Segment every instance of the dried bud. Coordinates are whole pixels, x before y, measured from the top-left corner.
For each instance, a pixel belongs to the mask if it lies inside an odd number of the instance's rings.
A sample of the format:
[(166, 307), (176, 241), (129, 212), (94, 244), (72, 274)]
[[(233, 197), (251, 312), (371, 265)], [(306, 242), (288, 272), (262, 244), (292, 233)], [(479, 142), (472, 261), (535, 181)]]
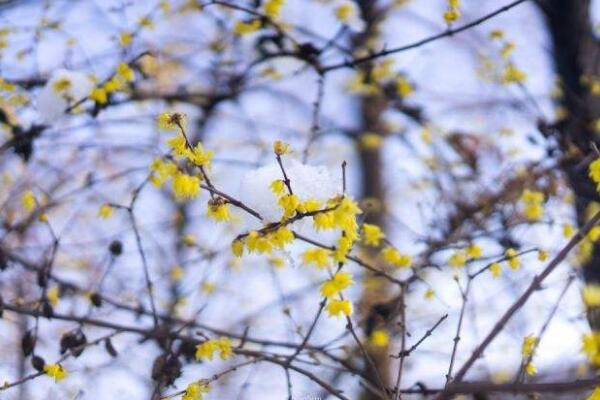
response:
[(51, 305), (47, 299), (45, 299), (42, 304), (42, 313), (46, 318), (50, 319), (53, 315), (53, 309)]
[(172, 385), (179, 376), (181, 376), (181, 370), (182, 366), (181, 363), (177, 357), (173, 355), (168, 355), (163, 354), (155, 359), (152, 370), (152, 379), (156, 381), (160, 381), (164, 382), (167, 386)]
[(8, 265), (8, 260), (6, 254), (0, 248), (0, 271), (3, 271), (7, 269)]
[(109, 355), (113, 357), (117, 357), (118, 355), (118, 353), (114, 347), (110, 338), (106, 338), (104, 342), (106, 351), (107, 351)]
[(44, 269), (37, 271), (37, 282), (40, 287), (45, 288), (47, 285), (48, 281), (48, 277), (46, 272), (45, 269)]
[(24, 356), (26, 357), (32, 354), (35, 347), (36, 341), (35, 337), (32, 331), (28, 330), (24, 335), (21, 341), (21, 345)]
[(195, 357), (197, 342), (196, 342), (192, 340), (183, 339), (181, 342), (179, 349), (179, 353), (183, 355), (185, 357), (186, 361), (191, 361), (195, 360)]
[(85, 344), (87, 343), (87, 339), (85, 335), (82, 330), (77, 330), (72, 332), (68, 332), (64, 334), (61, 338), (60, 343), (60, 353), (63, 354), (68, 350), (71, 350), (71, 352), (75, 357), (79, 357), (85, 349)]
[(117, 257), (121, 255), (123, 250), (123, 246), (121, 241), (117, 240), (115, 240), (110, 243), (109, 248), (110, 253), (115, 257)]
[(43, 372), (44, 371), (44, 367), (46, 364), (44, 359), (43, 358), (36, 355), (32, 357), (31, 363), (34, 369), (39, 372)]
[(101, 307), (102, 305), (102, 299), (101, 295), (96, 292), (95, 292), (90, 295), (90, 302), (96, 307)]

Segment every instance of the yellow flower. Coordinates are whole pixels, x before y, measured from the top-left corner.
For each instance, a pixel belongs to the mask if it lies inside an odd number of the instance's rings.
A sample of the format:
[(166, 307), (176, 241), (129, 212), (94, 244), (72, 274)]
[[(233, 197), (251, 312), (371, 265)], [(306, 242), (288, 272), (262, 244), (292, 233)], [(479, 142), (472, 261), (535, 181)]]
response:
[(248, 22), (239, 21), (235, 24), (234, 29), (234, 34), (241, 36), (249, 34), (258, 31), (262, 26), (261, 19), (254, 19)]
[(186, 388), (184, 392), (181, 400), (203, 400), (203, 395), (209, 392), (210, 388), (208, 384), (204, 382), (194, 382), (189, 384)]
[(482, 257), (482, 249), (479, 245), (475, 244), (470, 244), (472, 245), (467, 246), (465, 250), (468, 257), (472, 258), (473, 259), (477, 259)]
[(523, 338), (522, 348), (521, 352), (524, 358), (526, 358), (532, 356), (534, 352), (536, 346), (538, 342), (538, 340), (535, 336), (531, 335), (528, 335)]
[(268, 239), (261, 235), (256, 231), (250, 231), (246, 239), (247, 248), (249, 252), (268, 253), (272, 251), (273, 247), (272, 243)]
[(229, 338), (223, 337), (218, 338), (220, 339), (211, 339), (204, 342), (196, 346), (196, 352), (195, 356), (197, 360), (201, 360), (205, 359), (212, 360), (215, 352), (219, 351), (219, 356), (222, 360), (226, 360), (231, 356), (232, 352), (232, 344)]
[(182, 236), (181, 241), (185, 246), (192, 247), (197, 245), (197, 241), (195, 236), (192, 234), (186, 234)]
[(379, 347), (384, 347), (388, 345), (390, 340), (390, 338), (388, 332), (382, 329), (377, 329), (372, 332), (370, 336), (370, 341), (374, 346)]
[(376, 133), (368, 132), (364, 132), (360, 137), (360, 143), (361, 147), (365, 149), (372, 150), (379, 149), (383, 142), (383, 137)]
[(590, 163), (588, 170), (588, 174), (589, 176), (596, 184), (600, 185), (600, 158), (597, 159)]
[(324, 230), (335, 229), (335, 221), (334, 216), (332, 212), (327, 212), (325, 213), (319, 213), (313, 216), (313, 222), (315, 230), (319, 231)]
[(595, 307), (600, 306), (600, 285), (596, 284), (588, 284), (582, 289), (581, 293), (582, 299), (584, 303), (587, 307)]
[(130, 45), (132, 41), (133, 36), (131, 32), (124, 31), (119, 34), (119, 42), (122, 47), (126, 47)]
[(174, 163), (170, 162), (164, 162), (162, 159), (158, 158), (151, 163), (150, 169), (154, 172), (150, 178), (151, 183), (156, 187), (160, 187), (170, 178), (177, 174), (177, 167)]
[(244, 245), (243, 241), (241, 240), (235, 240), (232, 242), (231, 249), (232, 247), (232, 252), (236, 257), (240, 257), (243, 255)]
[(273, 245), (279, 248), (282, 248), (293, 241), (295, 237), (293, 233), (289, 228), (285, 227), (280, 227), (275, 231), (268, 235), (268, 237)]
[(595, 227), (591, 228), (587, 235), (588, 238), (593, 242), (598, 241), (596, 240), (600, 239), (600, 226), (593, 226)]
[(335, 261), (339, 263), (347, 262), (347, 256), (351, 250), (353, 242), (350, 238), (346, 236), (341, 236), (338, 240), (333, 256)]
[(382, 231), (377, 225), (369, 224), (365, 223), (363, 226), (363, 231), (364, 235), (363, 240), (368, 245), (375, 246), (379, 246), (381, 239), (385, 238), (385, 234)]
[(569, 238), (574, 235), (575, 231), (574, 227), (571, 224), (567, 223), (565, 224), (563, 224), (562, 231), (563, 231), (563, 235), (565, 238)]
[(284, 218), (289, 218), (293, 216), (300, 205), (300, 201), (297, 195), (293, 194), (283, 195), (278, 201), (278, 203), (283, 209), (283, 214)]
[(352, 274), (345, 272), (337, 272), (333, 278), (323, 283), (320, 290), (321, 294), (325, 297), (330, 298), (334, 296), (354, 283), (352, 279)]
[(348, 23), (354, 15), (354, 9), (351, 4), (346, 2), (347, 3), (342, 4), (335, 9), (335, 15), (339, 21), (344, 23)]
[(311, 248), (313, 249), (308, 249), (302, 254), (304, 264), (314, 264), (317, 268), (322, 269), (329, 265), (330, 261), (331, 252), (328, 250), (320, 248)]
[(181, 172), (180, 172), (175, 175), (172, 185), (174, 193), (177, 199), (181, 200), (194, 198), (198, 196), (200, 189), (200, 179), (195, 176), (191, 176)]
[(352, 303), (348, 300), (329, 300), (328, 305), (327, 303), (326, 310), (330, 316), (338, 316), (342, 314), (346, 316), (350, 316), (353, 310)]
[(302, 203), (299, 207), (300, 210), (305, 213), (312, 212), (316, 211), (320, 209), (321, 205), (319, 201), (315, 199), (308, 199)]
[(406, 255), (402, 254), (394, 248), (390, 246), (384, 248), (381, 252), (381, 254), (385, 261), (394, 266), (401, 268), (405, 268), (410, 266), (412, 262), (412, 259), (410, 255)]
[(27, 190), (29, 191), (24, 192), (21, 199), (23, 208), (27, 211), (30, 212), (34, 210), (36, 206), (37, 202), (35, 196), (31, 190)]
[(184, 270), (181, 266), (177, 265), (175, 265), (171, 270), (169, 276), (170, 274), (170, 279), (175, 282), (181, 281), (183, 279), (185, 271)]
[(407, 97), (414, 92), (414, 89), (412, 85), (405, 76), (401, 76), (396, 79), (396, 92), (400, 98), (405, 98)]
[(214, 154), (212, 150), (205, 151), (201, 143), (197, 143), (195, 147), (189, 152), (185, 152), (188, 159), (194, 164), (198, 166), (209, 166)]
[(461, 267), (465, 265), (467, 261), (467, 256), (465, 252), (461, 250), (462, 251), (456, 251), (448, 260), (448, 264), (453, 267)]
[(521, 194), (521, 200), (523, 204), (523, 211), (526, 218), (531, 221), (536, 221), (540, 219), (543, 215), (544, 211), (543, 207), (544, 195), (542, 192), (535, 191), (531, 191), (527, 189)]
[(549, 255), (548, 251), (543, 250), (539, 250), (538, 253), (538, 260), (542, 262), (546, 261), (549, 257)]
[(186, 114), (178, 112), (163, 112), (158, 116), (157, 121), (159, 128), (167, 130), (173, 130), (180, 129), (181, 127), (185, 128), (187, 118)]
[(585, 399), (588, 400), (600, 400), (600, 386), (599, 386), (594, 389), (594, 391)]
[(108, 219), (109, 218), (113, 215), (114, 211), (113, 207), (108, 204), (103, 204), (100, 208), (99, 207), (98, 216), (104, 219)]
[(429, 288), (425, 291), (424, 296), (424, 298), (429, 300), (433, 298), (435, 294), (434, 290), (430, 288)]
[(282, 180), (275, 180), (270, 184), (270, 188), (273, 193), (278, 197), (284, 195), (286, 191), (286, 187), (284, 181)]
[(111, 93), (119, 90), (122, 89), (123, 85), (122, 81), (115, 76), (116, 77), (113, 77), (104, 84), (103, 87), (106, 93)]
[(71, 82), (68, 78), (64, 77), (66, 78), (59, 79), (53, 83), (52, 88), (56, 93), (59, 93), (67, 91), (71, 86)]
[(210, 282), (206, 281), (202, 283), (201, 287), (201, 291), (207, 295), (213, 293), (216, 289), (216, 285)]
[(526, 366), (525, 370), (528, 375), (532, 376), (536, 374), (537, 373), (537, 369), (533, 363), (531, 362), (529, 362)]
[(117, 73), (124, 81), (128, 82), (133, 81), (135, 76), (133, 71), (127, 63), (118, 63), (117, 69)]
[(264, 5), (265, 14), (269, 17), (273, 19), (275, 19), (279, 17), (281, 10), (281, 9), (285, 3), (285, 0), (267, 0)]
[(505, 251), (505, 257), (507, 258), (507, 262), (510, 268), (514, 269), (512, 270), (517, 270), (520, 266), (520, 261), (518, 257), (518, 254), (516, 250), (512, 248), (510, 248)]
[(491, 273), (493, 278), (497, 278), (501, 275), (502, 271), (502, 267), (500, 263), (496, 262), (495, 262), (490, 265), (489, 269)]
[(280, 140), (276, 140), (273, 144), (273, 150), (276, 155), (280, 156), (286, 154), (290, 152), (290, 145)]
[(50, 304), (54, 307), (58, 306), (59, 300), (59, 288), (56, 286), (54, 286), (49, 289), (48, 290), (46, 296)]
[(457, 9), (449, 9), (443, 15), (445, 22), (449, 24), (457, 20), (460, 16), (461, 15), (459, 10)]
[(508, 63), (504, 70), (502, 75), (501, 82), (505, 84), (516, 83), (520, 83), (526, 80), (526, 74), (522, 71), (517, 68), (513, 63)]
[(217, 221), (229, 221), (231, 218), (229, 207), (229, 205), (226, 200), (220, 197), (216, 197), (209, 200), (208, 205), (208, 210), (207, 212), (208, 216), (212, 218)]
[(491, 39), (501, 39), (504, 37), (504, 33), (502, 30), (498, 29), (496, 30), (492, 30), (489, 35)]
[(89, 96), (91, 100), (95, 101), (97, 103), (102, 105), (107, 103), (108, 99), (108, 95), (106, 90), (107, 89), (99, 87), (95, 87), (91, 92)]
[(68, 373), (60, 363), (57, 363), (53, 364), (48, 364), (44, 365), (43, 370), (47, 375), (55, 380), (55, 382), (58, 382), (66, 378), (66, 377)]

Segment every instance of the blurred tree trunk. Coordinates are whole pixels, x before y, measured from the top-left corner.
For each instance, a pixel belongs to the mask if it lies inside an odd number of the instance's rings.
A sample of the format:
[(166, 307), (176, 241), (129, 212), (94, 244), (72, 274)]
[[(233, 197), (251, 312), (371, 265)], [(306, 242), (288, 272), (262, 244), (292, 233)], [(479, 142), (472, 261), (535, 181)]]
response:
[[(591, 0), (541, 0), (536, 2), (544, 15), (553, 49), (553, 58), (556, 72), (562, 84), (563, 93), (561, 104), (566, 112), (565, 117), (552, 126), (546, 126), (543, 130), (547, 135), (556, 137), (563, 153), (568, 157), (564, 168), (575, 197), (575, 205), (579, 226), (585, 222), (588, 209), (591, 203), (600, 200), (595, 185), (588, 177), (588, 162), (596, 158), (591, 144), (600, 142), (600, 132), (594, 131), (594, 123), (600, 116), (600, 43), (595, 36), (590, 14)], [(594, 245), (591, 256), (583, 261), (582, 270), (585, 283), (600, 283), (600, 246)], [(589, 310), (588, 317), (592, 329), (600, 330), (600, 310)], [(590, 86), (594, 79), (598, 79), (596, 89)], [(581, 162), (587, 158), (587, 162)]]
[[(361, 96), (359, 105), (360, 117), (360, 130), (355, 137), (360, 156), (362, 175), (362, 199), (361, 206), (365, 212), (364, 222), (378, 225), (385, 230), (385, 196), (381, 155), (381, 148), (377, 146), (365, 146), (362, 139), (366, 134), (383, 136), (385, 132), (382, 116), (388, 105), (388, 101), (383, 93)], [(371, 275), (365, 283), (362, 296), (359, 305), (361, 319), (365, 322), (362, 328), (367, 338), (374, 328), (382, 327), (385, 322), (378, 312), (377, 305), (387, 301), (391, 295), (389, 283), (385, 280)], [(364, 347), (369, 359), (364, 359), (364, 376), (380, 391), (382, 382), (386, 387), (391, 387), (390, 376), (390, 360), (387, 347), (381, 348), (375, 348), (365, 343)], [(379, 31), (379, 24), (385, 17), (385, 12), (380, 6), (377, 0), (367, 0), (357, 2), (366, 25), (365, 30), (354, 38), (352, 48), (356, 51), (363, 51), (369, 47), (369, 42), (378, 37)], [(362, 249), (364, 254), (373, 264), (377, 266), (377, 252), (366, 247)], [(365, 63), (360, 65), (358, 71), (362, 72), (368, 82), (373, 63)], [(368, 390), (364, 390), (361, 400), (370, 400), (381, 399), (381, 397)]]

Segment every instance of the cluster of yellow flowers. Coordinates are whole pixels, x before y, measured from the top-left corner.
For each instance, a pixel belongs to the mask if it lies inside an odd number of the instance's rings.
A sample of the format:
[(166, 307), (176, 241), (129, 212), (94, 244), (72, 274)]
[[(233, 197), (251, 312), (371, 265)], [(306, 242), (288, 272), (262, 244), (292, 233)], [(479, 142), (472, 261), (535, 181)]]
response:
[(533, 357), (535, 352), (536, 347), (538, 343), (538, 339), (532, 335), (528, 335), (523, 338), (522, 348), (521, 352), (524, 360), (529, 362), (525, 366), (525, 370), (528, 375), (534, 375), (537, 371), (535, 366), (529, 359)]
[[(337, 272), (333, 277), (322, 284), (320, 290), (321, 294), (328, 299), (328, 301), (326, 309), (330, 316), (337, 316), (341, 314), (348, 316), (352, 314), (352, 305), (350, 301), (342, 298), (341, 291), (353, 284), (352, 275), (347, 272)], [(335, 296), (339, 296), (339, 299), (334, 299)]]
[(523, 204), (523, 212), (526, 218), (531, 221), (538, 221), (543, 216), (544, 210), (543, 206), (544, 198), (544, 193), (537, 191), (532, 191), (525, 189), (521, 196), (521, 201)]
[(481, 258), (483, 252), (480, 246), (476, 244), (472, 243), (463, 249), (456, 251), (452, 254), (448, 260), (448, 265), (458, 268), (463, 266), (470, 260), (475, 260)]
[(219, 357), (223, 360), (228, 359), (232, 354), (232, 344), (230, 339), (226, 337), (219, 337), (221, 338), (207, 340), (200, 344), (196, 346), (196, 351), (195, 356), (197, 360), (212, 360), (215, 352), (219, 352)]
[[(209, 150), (205, 150), (202, 144), (198, 142), (193, 148), (189, 143), (185, 135), (186, 116), (182, 113), (172, 113), (166, 112), (159, 115), (158, 120), (158, 125), (161, 129), (177, 131), (177, 135), (168, 140), (168, 144), (171, 149), (172, 156), (176, 160), (184, 159), (189, 163), (190, 167), (209, 168), (214, 152)], [(176, 198), (180, 200), (192, 199), (198, 196), (200, 192), (201, 175), (191, 175), (181, 170), (175, 162), (156, 158), (149, 167), (153, 173), (149, 180), (157, 187), (162, 187), (170, 178), (172, 182), (172, 188)], [(224, 199), (218, 198), (209, 203), (208, 215), (218, 220), (229, 220), (229, 214), (227, 204)]]
[(109, 94), (123, 90), (126, 86), (128, 82), (132, 82), (135, 78), (135, 74), (132, 68), (126, 63), (120, 63), (116, 69), (116, 73), (111, 78), (104, 82), (101, 86), (97, 86), (93, 88), (89, 96), (91, 100), (92, 100), (99, 104), (107, 104)]
[(399, 97), (404, 99), (414, 92), (414, 87), (406, 75), (393, 71), (393, 60), (389, 59), (376, 64), (369, 74), (362, 71), (357, 71), (350, 80), (345, 88), (351, 93), (361, 95), (372, 95), (380, 92), (380, 88), (388, 83), (393, 84), (396, 89), (396, 93)]

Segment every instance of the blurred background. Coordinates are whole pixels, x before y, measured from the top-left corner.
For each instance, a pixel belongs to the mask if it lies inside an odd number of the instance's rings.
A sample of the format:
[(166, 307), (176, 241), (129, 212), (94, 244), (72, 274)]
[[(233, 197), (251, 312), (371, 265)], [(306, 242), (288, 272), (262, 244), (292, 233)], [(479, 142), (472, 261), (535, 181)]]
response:
[[(354, 399), (435, 398), (507, 310), (598, 208), (596, 185), (588, 176), (588, 164), (596, 158), (600, 118), (600, 1), (377, 0), (191, 1), (3, 0), (0, 5), (0, 292), (5, 309), (0, 325), (0, 399), (156, 399), (181, 393), (191, 381), (211, 379), (208, 399), (323, 399), (336, 397), (312, 375)], [(600, 279), (598, 233), (591, 232), (577, 245), (501, 330), (461, 380), (496, 385), (497, 392), (471, 389), (452, 395), (479, 399), (530, 398), (536, 390), (526, 390), (526, 384), (586, 381), (579, 389), (558, 386), (540, 398), (586, 398), (594, 387), (594, 352), (581, 341), (600, 324), (595, 317), (599, 299), (581, 296), (582, 287), (592, 293)], [(358, 239), (344, 268), (356, 282), (343, 293), (355, 307), (349, 320), (322, 312), (320, 286), (336, 268), (317, 269), (303, 255), (316, 244), (300, 239), (269, 254), (232, 255), (231, 243), (237, 236), (281, 219), (281, 209), (269, 186), (281, 173), (272, 145), (277, 139), (291, 145), (282, 162), (301, 201), (313, 198), (322, 202), (344, 193), (356, 200), (362, 210), (356, 222), (378, 225), (386, 235), (385, 243), (373, 247)], [(265, 216), (264, 222), (232, 204), (230, 221), (218, 222), (206, 215), (210, 189), (185, 202), (175, 197), (169, 183), (158, 188), (147, 181), (157, 173), (152, 161), (170, 159), (167, 141), (178, 133), (160, 128), (156, 120), (164, 112), (185, 113), (187, 139), (215, 152), (208, 173), (212, 187)], [(175, 332), (200, 340), (227, 336), (240, 348), (257, 353), (201, 362), (185, 357), (184, 343), (169, 336)], [(48, 363), (61, 362), (69, 375), (58, 383), (36, 371), (23, 343), (26, 336), (35, 339), (34, 352)], [(325, 247), (336, 246), (340, 231), (316, 231), (308, 217), (291, 224), (295, 232)], [(157, 358), (176, 349), (181, 365), (171, 382), (153, 375)], [(83, 332), (89, 345), (79, 357), (61, 351), (61, 339), (69, 332)], [(412, 258), (410, 267), (394, 267), (381, 253), (388, 246)], [(535, 338), (535, 352), (525, 350), (526, 337)], [(44, 318), (44, 303), (60, 318)], [(148, 281), (151, 285), (156, 315), (152, 315)]]

